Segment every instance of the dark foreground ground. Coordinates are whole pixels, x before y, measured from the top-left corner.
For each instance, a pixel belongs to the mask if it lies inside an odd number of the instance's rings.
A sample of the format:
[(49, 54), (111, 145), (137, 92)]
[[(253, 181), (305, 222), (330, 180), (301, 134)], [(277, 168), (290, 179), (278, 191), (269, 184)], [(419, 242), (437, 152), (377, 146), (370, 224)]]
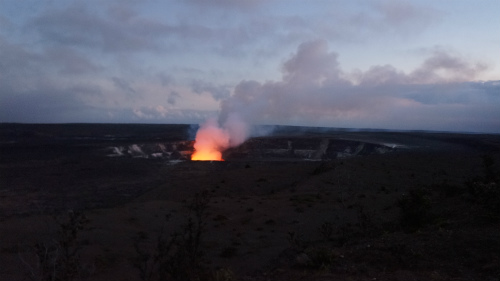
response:
[(225, 162), (186, 162), (192, 147), (186, 125), (23, 125), (1, 124), (0, 129), (0, 280), (500, 280), (500, 137), (496, 135), (477, 135), (415, 132), (403, 133), (282, 128), (273, 136), (252, 139), (241, 147), (227, 152)]

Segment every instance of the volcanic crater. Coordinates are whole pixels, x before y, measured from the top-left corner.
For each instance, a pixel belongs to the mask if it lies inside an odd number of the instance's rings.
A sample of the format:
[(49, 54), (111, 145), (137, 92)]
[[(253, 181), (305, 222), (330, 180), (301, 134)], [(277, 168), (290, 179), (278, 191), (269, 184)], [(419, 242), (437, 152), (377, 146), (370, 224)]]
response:
[[(424, 132), (359, 131), (316, 128), (278, 127), (272, 135), (249, 138), (243, 145), (223, 151), (224, 161), (189, 161), (194, 148), (189, 125), (124, 125), (96, 124), (38, 125), (2, 124), (0, 133), (0, 280), (24, 280), (40, 276), (39, 246), (61, 250), (61, 234), (76, 213), (83, 213), (88, 220), (78, 228), (74, 246), (78, 254), (77, 273), (93, 280), (143, 280), (137, 260), (145, 254), (157, 255), (157, 239), (184, 232), (196, 218), (192, 205), (202, 203), (200, 251), (189, 272), (200, 280), (495, 280), (500, 274), (499, 192), (500, 156), (500, 139), (498, 135)], [(158, 270), (151, 275), (159, 280)], [(200, 194), (204, 194), (206, 201), (200, 201)], [(137, 246), (138, 236), (143, 243)]]

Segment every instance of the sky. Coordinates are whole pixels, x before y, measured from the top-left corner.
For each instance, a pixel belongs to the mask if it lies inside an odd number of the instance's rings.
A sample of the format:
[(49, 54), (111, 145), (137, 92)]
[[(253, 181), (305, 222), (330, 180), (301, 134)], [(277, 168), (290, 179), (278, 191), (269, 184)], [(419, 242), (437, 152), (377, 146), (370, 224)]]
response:
[(500, 5), (499, 0), (406, 0), (151, 0), (0, 0), (0, 122), (43, 123), (202, 123), (211, 117), (223, 122), (235, 114), (246, 123), (327, 127), (500, 133)]

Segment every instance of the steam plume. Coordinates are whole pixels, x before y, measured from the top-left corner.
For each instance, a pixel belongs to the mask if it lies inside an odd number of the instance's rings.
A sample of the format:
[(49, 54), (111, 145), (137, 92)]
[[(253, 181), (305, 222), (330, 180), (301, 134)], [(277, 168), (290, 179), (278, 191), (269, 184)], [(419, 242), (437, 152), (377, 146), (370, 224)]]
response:
[(249, 136), (249, 127), (248, 123), (244, 122), (239, 115), (235, 113), (230, 113), (221, 127), (215, 118), (211, 118), (202, 124), (196, 135), (194, 147), (195, 151), (190, 159), (195, 160), (215, 160), (219, 161), (223, 160), (222, 156), (222, 152), (228, 148), (237, 146), (243, 143)]
[(190, 159), (195, 160), (216, 160), (218, 161), (223, 160), (221, 151), (226, 150), (229, 146), (230, 140), (229, 135), (227, 131), (219, 127), (215, 119), (212, 118), (207, 120), (204, 124), (202, 124), (196, 135), (196, 138), (194, 146), (195, 151)]
[[(355, 128), (375, 128), (382, 124), (387, 129), (420, 129), (421, 124), (425, 124), (427, 129), (441, 130), (456, 125), (457, 120), (463, 120), (464, 110), (474, 115), (487, 111), (493, 112), (496, 108), (491, 105), (498, 101), (498, 97), (490, 94), (493, 90), (486, 89), (482, 84), (466, 82), (480, 74), (488, 67), (484, 64), (471, 62), (461, 57), (439, 49), (431, 52), (431, 56), (412, 72), (406, 73), (390, 65), (374, 66), (366, 71), (345, 72), (340, 68), (337, 53), (329, 51), (327, 41), (317, 40), (300, 44), (296, 53), (283, 63), (283, 75), (281, 80), (261, 82), (244, 80), (236, 85), (231, 96), (221, 101), (221, 110), (218, 120), (209, 120), (202, 127), (196, 138), (196, 142), (211, 143), (209, 151), (221, 151), (240, 144), (250, 137), (250, 124), (279, 124), (302, 123)], [(489, 100), (488, 105), (476, 106), (471, 97), (478, 100), (477, 104), (483, 104), (479, 99)], [(448, 110), (448, 119), (443, 118), (444, 110)], [(209, 136), (209, 130), (216, 132), (214, 136)], [(209, 140), (200, 140), (205, 136)], [(460, 104), (460, 110), (455, 110)]]

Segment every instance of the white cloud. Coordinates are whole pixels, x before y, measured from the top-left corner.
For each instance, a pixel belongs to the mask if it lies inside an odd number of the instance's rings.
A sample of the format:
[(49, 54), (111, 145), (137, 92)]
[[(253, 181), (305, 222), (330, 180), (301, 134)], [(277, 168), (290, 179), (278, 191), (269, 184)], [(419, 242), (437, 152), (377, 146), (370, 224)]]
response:
[[(255, 81), (242, 81), (235, 88), (234, 95), (222, 103), (221, 124), (233, 113), (240, 115), (246, 122), (253, 123), (289, 124), (295, 122), (311, 125), (370, 127), (400, 129), (429, 128), (443, 130), (447, 128), (470, 131), (480, 130), (491, 131), (498, 131), (500, 121), (500, 88), (497, 83), (464, 82), (462, 74), (472, 75), (484, 69), (476, 64), (448, 54), (438, 53), (423, 62), (416, 71), (406, 74), (389, 65), (372, 67), (366, 72), (358, 71), (352, 74), (348, 74), (342, 71), (337, 61), (337, 55), (330, 51), (323, 40), (302, 43), (294, 55), (284, 63), (282, 81), (270, 81), (263, 83)], [(432, 79), (422, 79), (419, 73), (424, 70), (432, 74)], [(444, 68), (449, 72), (441, 75), (434, 70)], [(491, 113), (497, 110), (496, 119), (492, 119)], [(486, 110), (484, 114), (479, 110), (481, 106)], [(430, 116), (434, 120), (432, 124), (428, 123)]]
[[(56, 0), (51, 2), (29, 1), (7, 1), (0, 13), (0, 121), (44, 122), (95, 121), (174, 122), (199, 120), (216, 112), (221, 104), (222, 118), (237, 110), (250, 121), (338, 126), (414, 127), (433, 128), (451, 126), (454, 118), (467, 130), (475, 122), (489, 131), (498, 118), (498, 85), (493, 82), (473, 82), (486, 77), (500, 79), (494, 65), (497, 54), (469, 49), (471, 53), (464, 52), (464, 45), (453, 46), (448, 42), (460, 42), (463, 38), (449, 40), (446, 33), (432, 33), (443, 26), (454, 28), (452, 33), (457, 33), (465, 26), (478, 32), (468, 34), (467, 41), (474, 41), (489, 50), (498, 40), (475, 23), (443, 22), (453, 18), (442, 12), (444, 3), (385, 0), (377, 1), (313, 1), (315, 5), (302, 1), (242, 1), (214, 0), (129, 1), (107, 0), (97, 2)], [(486, 15), (482, 21), (494, 21), (490, 14), (471, 4), (468, 8)], [(425, 59), (419, 59), (420, 53), (410, 52), (416, 49), (425, 50)]]

